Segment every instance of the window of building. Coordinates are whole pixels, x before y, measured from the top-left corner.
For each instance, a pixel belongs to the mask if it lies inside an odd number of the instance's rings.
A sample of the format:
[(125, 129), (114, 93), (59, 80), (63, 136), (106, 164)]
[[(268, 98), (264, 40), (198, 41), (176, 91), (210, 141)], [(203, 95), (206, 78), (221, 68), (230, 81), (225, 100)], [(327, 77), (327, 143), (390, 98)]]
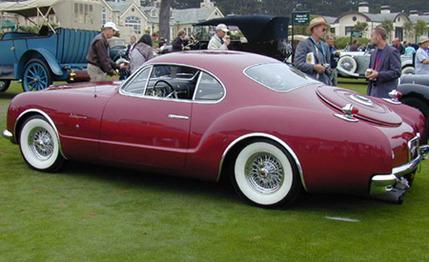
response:
[(105, 6), (102, 10), (101, 17), (102, 15), (102, 22), (101, 20), (103, 26), (107, 21), (107, 14)]
[(133, 32), (136, 34), (141, 34), (141, 22), (140, 18), (139, 18), (135, 16), (130, 16), (125, 19), (125, 27), (129, 27), (132, 28)]
[(346, 26), (345, 29), (345, 35), (349, 35), (353, 32), (354, 28), (353, 26)]

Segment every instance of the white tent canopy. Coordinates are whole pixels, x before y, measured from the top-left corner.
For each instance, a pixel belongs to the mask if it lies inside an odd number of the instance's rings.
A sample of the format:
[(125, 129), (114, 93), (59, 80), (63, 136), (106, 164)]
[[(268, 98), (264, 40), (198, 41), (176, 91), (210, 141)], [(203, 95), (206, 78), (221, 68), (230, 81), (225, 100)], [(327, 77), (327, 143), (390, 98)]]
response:
[(48, 15), (55, 15), (61, 27), (92, 30), (100, 30), (101, 26), (101, 11), (102, 7), (100, 2), (96, 0), (28, 0), (27, 1), (11, 2), (0, 2), (0, 12), (14, 13), (23, 16), (31, 21), (31, 18), (37, 17), (39, 22), (41, 20), (48, 23)]

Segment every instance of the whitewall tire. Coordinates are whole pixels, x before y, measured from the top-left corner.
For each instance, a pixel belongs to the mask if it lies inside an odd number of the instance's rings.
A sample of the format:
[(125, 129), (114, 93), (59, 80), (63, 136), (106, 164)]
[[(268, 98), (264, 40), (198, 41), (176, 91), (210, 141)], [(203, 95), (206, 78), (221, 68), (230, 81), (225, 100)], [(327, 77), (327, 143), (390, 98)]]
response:
[(281, 148), (269, 140), (255, 141), (243, 147), (236, 157), (233, 167), (233, 183), (236, 189), (241, 196), (252, 203), (259, 206), (269, 207), (280, 206), (291, 203), (298, 196), (300, 187), (299, 180), (297, 177), (295, 164), (291, 156), (285, 149)]
[(42, 171), (55, 171), (60, 168), (64, 161), (64, 159), (60, 152), (60, 142), (56, 132), (46, 119), (41, 116), (32, 116), (23, 124), (19, 134), (19, 141), (20, 149), (24, 159), (31, 168)]

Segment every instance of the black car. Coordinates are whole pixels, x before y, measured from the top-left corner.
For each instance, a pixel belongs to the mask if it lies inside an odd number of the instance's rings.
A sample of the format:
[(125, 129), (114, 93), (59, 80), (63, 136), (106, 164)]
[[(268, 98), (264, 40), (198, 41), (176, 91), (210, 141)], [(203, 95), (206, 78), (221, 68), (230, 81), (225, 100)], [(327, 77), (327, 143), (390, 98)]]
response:
[[(222, 18), (218, 18), (202, 22), (194, 25), (194, 31), (195, 35), (190, 39), (189, 43), (184, 50), (196, 50), (207, 49), (208, 43), (211, 37), (214, 32), (214, 28), (219, 24), (226, 24), (230, 30), (229, 35), (232, 43), (227, 47), (231, 50), (236, 50), (250, 52), (272, 57), (281, 61), (285, 61), (290, 55), (292, 50), (290, 45), (287, 41), (288, 37), (288, 33), (289, 17), (276, 17), (264, 15), (247, 15), (243, 16), (233, 15)], [(171, 52), (171, 46), (167, 46), (163, 48), (162, 53), (166, 53)]]
[(109, 54), (111, 59), (115, 62), (122, 58), (123, 58), (127, 59), (126, 55), (127, 49), (127, 45), (125, 40), (118, 38), (115, 37), (108, 40), (109, 46)]
[[(429, 127), (429, 75), (403, 75), (400, 80), (400, 83), (397, 89), (402, 95), (400, 99), (401, 102), (417, 109), (422, 112), (426, 119), (426, 131)], [(424, 138), (428, 138), (427, 131)]]

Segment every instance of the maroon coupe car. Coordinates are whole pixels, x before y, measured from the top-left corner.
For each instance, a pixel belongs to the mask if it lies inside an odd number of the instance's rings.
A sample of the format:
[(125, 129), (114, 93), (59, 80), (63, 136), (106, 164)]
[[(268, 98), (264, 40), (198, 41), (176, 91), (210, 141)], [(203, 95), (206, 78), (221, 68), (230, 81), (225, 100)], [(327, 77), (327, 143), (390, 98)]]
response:
[(155, 58), (144, 65), (125, 82), (83, 83), (51, 87), (43, 91), (20, 94), (11, 101), (7, 117), (7, 129), (2, 134), (19, 145), (23, 157), (30, 167), (43, 171), (56, 171), (66, 159), (160, 171), (167, 174), (217, 181), (223, 176), (229, 176), (240, 195), (252, 203), (261, 206), (277, 206), (290, 203), (303, 191), (314, 193), (331, 192), (372, 195), (400, 202), (426, 152), (427, 146), (421, 146), (419, 133), (424, 133), (424, 117), (417, 110), (393, 101), (361, 96), (349, 90), (326, 86), (302, 73), (294, 68), (270, 58), (253, 54), (229, 51), (197, 51), (171, 54)]

